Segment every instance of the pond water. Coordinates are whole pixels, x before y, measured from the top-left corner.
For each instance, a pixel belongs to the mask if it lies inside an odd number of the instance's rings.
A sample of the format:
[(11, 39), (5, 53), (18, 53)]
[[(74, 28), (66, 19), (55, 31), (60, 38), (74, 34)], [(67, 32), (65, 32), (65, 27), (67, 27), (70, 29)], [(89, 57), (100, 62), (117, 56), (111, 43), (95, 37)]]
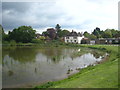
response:
[[(95, 50), (93, 50), (86, 48), (47, 48), (31, 47), (28, 46), (24, 47), (3, 47), (2, 52), (2, 70), (3, 68), (2, 74), (2, 78), (3, 88), (10, 87), (26, 87), (31, 85), (35, 85), (46, 82), (50, 81), (54, 81), (59, 80), (65, 78), (74, 73), (78, 72), (77, 68), (82, 68), (88, 65), (93, 64), (100, 61), (105, 57), (106, 57), (106, 53)], [(69, 69), (71, 69), (71, 70), (68, 74)]]

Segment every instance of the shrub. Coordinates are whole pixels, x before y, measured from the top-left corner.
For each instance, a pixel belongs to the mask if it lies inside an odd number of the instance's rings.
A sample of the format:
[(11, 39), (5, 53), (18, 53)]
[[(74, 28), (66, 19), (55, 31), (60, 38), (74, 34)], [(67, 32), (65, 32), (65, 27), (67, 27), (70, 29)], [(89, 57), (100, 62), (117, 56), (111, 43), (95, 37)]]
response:
[(16, 41), (15, 40), (11, 40), (10, 43), (11, 47), (12, 46), (16, 45)]
[(32, 43), (43, 43), (45, 42), (39, 39), (32, 39)]

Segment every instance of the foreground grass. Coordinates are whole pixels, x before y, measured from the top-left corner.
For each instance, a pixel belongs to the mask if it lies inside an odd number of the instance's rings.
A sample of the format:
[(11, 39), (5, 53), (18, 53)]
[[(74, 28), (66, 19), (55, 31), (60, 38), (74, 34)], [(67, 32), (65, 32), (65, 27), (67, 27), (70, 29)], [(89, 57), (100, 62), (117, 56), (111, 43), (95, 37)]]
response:
[(81, 48), (81, 46), (83, 47), (87, 47), (97, 49), (103, 50), (109, 53), (110, 53), (110, 55), (108, 59), (109, 60), (101, 64), (99, 64), (95, 66), (90, 66), (84, 69), (83, 69), (78, 73), (69, 77), (66, 79), (58, 81), (50, 82), (44, 84), (39, 86), (36, 86), (36, 88), (118, 88), (119, 84), (118, 86), (118, 59), (119, 55), (118, 50), (118, 46), (111, 46), (95, 45), (80, 45)]

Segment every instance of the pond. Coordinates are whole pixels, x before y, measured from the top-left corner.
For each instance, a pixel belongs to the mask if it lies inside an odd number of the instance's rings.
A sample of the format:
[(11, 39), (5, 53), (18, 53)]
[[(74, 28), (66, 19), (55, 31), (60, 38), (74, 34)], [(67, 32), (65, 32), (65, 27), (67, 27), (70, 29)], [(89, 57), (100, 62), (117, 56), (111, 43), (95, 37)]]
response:
[(50, 81), (54, 81), (66, 78), (70, 75), (79, 71), (78, 69), (86, 67), (89, 65), (96, 64), (96, 62), (99, 62), (107, 56), (108, 55), (104, 52), (99, 51), (86, 48), (58, 48), (60, 47), (54, 48), (47, 48), (49, 47), (44, 48), (29, 46), (24, 46), (26, 47), (20, 46), (22, 47), (3, 47), (2, 52), (2, 78), (3, 88), (20, 87), (27, 87), (39, 84)]

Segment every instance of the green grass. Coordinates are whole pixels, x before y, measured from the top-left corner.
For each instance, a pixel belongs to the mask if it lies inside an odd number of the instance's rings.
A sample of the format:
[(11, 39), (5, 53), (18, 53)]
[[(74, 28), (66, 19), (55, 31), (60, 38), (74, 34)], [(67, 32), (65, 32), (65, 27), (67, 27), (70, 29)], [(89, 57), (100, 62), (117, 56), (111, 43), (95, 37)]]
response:
[(55, 41), (43, 42), (36, 43), (30, 42), (32, 43), (26, 43), (18, 42), (18, 43), (13, 40), (11, 41), (7, 42), (9, 41), (3, 41), (2, 45), (5, 46), (33, 46), (46, 47), (67, 47), (67, 45), (63, 42), (57, 41), (53, 40)]
[[(95, 66), (90, 66), (84, 69), (83, 69), (78, 73), (71, 76), (66, 79), (58, 81), (50, 82), (44, 84), (39, 86), (34, 87), (37, 88), (118, 88), (119, 84), (118, 83), (118, 61), (119, 55), (118, 50), (118, 46), (112, 46), (96, 45), (80, 45), (80, 47), (88, 47), (90, 48), (102, 50), (107, 52), (110, 53), (110, 56), (109, 56), (107, 61), (101, 64), (99, 64)], [(78, 45), (77, 46), (78, 48)]]

